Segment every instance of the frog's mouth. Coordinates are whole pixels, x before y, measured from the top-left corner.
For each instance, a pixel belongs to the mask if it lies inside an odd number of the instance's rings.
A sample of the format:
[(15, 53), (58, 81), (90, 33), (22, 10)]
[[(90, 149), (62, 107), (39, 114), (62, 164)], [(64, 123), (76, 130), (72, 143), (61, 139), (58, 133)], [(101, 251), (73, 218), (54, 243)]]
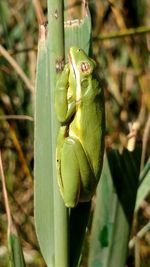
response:
[(75, 63), (71, 54), (71, 51), (69, 51), (69, 55), (68, 56), (69, 62), (72, 67), (75, 77), (76, 79), (76, 73), (75, 69), (76, 71)]

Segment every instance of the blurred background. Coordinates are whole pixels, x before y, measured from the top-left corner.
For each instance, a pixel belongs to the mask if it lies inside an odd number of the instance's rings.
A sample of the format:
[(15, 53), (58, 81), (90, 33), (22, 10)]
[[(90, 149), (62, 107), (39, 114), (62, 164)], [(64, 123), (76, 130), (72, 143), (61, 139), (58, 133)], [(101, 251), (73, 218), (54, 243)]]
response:
[[(46, 0), (41, 1), (19, 0), (0, 0), (0, 147), (2, 154), (3, 165), (9, 198), (12, 215), (18, 231), (26, 258), (27, 266), (45, 266), (39, 248), (35, 232), (33, 213), (33, 151), (34, 139), (33, 141), (34, 94), (39, 23), (46, 23), (47, 19)], [(96, 60), (105, 95), (106, 117), (106, 147), (112, 147), (121, 149), (129, 144), (129, 140), (134, 136), (139, 144), (143, 143), (141, 170), (148, 158), (150, 151), (150, 44), (150, 0), (89, 0), (89, 6), (91, 14), (92, 24), (92, 36), (93, 58)], [(1, 182), (0, 185), (0, 267), (6, 266), (7, 256), (7, 218), (5, 210)], [(150, 219), (150, 194), (140, 208), (133, 226), (133, 233), (139, 231)], [(139, 252), (141, 259), (142, 267), (150, 267), (150, 231), (147, 231), (140, 243), (140, 248)], [(68, 0), (66, 4), (66, 19), (81, 17), (80, 10), (80, 1)], [(127, 267), (134, 267), (134, 254), (131, 250), (127, 262)], [(134, 29), (138, 27), (140, 34)], [(129, 28), (133, 30), (128, 31)]]

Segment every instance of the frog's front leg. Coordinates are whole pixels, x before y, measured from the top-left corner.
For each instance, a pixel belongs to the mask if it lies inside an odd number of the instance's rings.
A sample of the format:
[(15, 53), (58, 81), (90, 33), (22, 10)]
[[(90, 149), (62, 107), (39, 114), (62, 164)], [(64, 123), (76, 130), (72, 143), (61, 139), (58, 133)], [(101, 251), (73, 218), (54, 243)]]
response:
[(74, 100), (72, 95), (68, 96), (69, 80), (69, 68), (68, 64), (66, 64), (56, 84), (55, 97), (55, 106), (56, 114), (58, 119), (62, 124), (66, 124), (70, 120), (72, 116), (75, 112), (76, 106), (75, 100)]
[(76, 206), (78, 202), (86, 202), (90, 200), (94, 193), (96, 186), (96, 181), (95, 176), (91, 167), (88, 159), (82, 145), (78, 139), (74, 137), (67, 137), (66, 139), (65, 137), (60, 153), (59, 164), (59, 175), (58, 175), (60, 190), (66, 206), (69, 207), (74, 207)]

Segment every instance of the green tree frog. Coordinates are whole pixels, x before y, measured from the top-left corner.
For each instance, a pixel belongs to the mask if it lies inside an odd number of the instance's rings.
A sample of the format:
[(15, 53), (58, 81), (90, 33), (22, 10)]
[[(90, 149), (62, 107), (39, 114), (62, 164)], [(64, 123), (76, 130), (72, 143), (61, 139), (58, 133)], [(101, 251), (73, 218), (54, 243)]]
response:
[(101, 88), (98, 80), (94, 76), (94, 71), (96, 64), (94, 60), (88, 57), (85, 52), (77, 47), (71, 47), (69, 52), (68, 61), (56, 84), (55, 106), (57, 118), (61, 124), (58, 135), (56, 153), (56, 164), (59, 188), (62, 196), (67, 207), (75, 207), (80, 202), (86, 202), (90, 201), (95, 192), (100, 177), (102, 166), (104, 150), (104, 137), (105, 123), (104, 100), (103, 90)]

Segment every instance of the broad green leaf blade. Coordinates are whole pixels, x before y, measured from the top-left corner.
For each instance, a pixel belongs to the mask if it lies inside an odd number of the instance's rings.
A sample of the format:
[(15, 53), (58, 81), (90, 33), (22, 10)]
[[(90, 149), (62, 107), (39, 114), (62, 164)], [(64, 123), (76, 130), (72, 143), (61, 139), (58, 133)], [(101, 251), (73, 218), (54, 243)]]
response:
[(101, 179), (97, 190), (96, 207), (93, 222), (90, 250), (89, 263), (89, 267), (117, 267), (124, 267), (126, 258), (128, 245), (128, 241), (132, 219), (134, 208), (135, 203), (138, 180), (139, 168), (140, 164), (138, 158), (138, 164), (135, 158), (134, 153), (130, 153), (126, 149), (121, 156), (116, 150), (110, 150), (105, 158), (104, 163)]
[(147, 196), (150, 191), (150, 158), (149, 158), (145, 166), (140, 175), (140, 184), (138, 190), (136, 202), (135, 210), (136, 212), (139, 208), (142, 202)]
[(24, 267), (26, 266), (25, 263), (23, 254), (19, 238), (17, 234), (18, 233), (10, 233), (8, 236), (8, 243), (10, 254), (9, 266), (12, 267)]
[(50, 120), (51, 116), (50, 107), (50, 91), (48, 85), (47, 79), (50, 75), (47, 68), (47, 49), (45, 37), (45, 30), (43, 25), (42, 30), (41, 37), (39, 41), (38, 51), (37, 68), (36, 84), (35, 103), (35, 133), (34, 154), (35, 159), (34, 172), (35, 180), (34, 195), (35, 215), (35, 219), (36, 231), (41, 251), (46, 262), (48, 266), (53, 266), (54, 246), (54, 224), (53, 217), (54, 219), (53, 202), (53, 185), (51, 171), (52, 167), (51, 142), (51, 124)]

